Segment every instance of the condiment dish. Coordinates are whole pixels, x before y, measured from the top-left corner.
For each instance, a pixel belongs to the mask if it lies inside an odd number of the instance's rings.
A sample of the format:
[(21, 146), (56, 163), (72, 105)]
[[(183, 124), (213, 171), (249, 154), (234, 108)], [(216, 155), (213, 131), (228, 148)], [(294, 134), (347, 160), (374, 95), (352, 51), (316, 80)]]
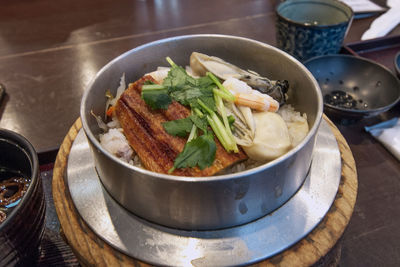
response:
[(348, 55), (328, 55), (312, 58), (304, 63), (318, 81), (324, 100), (324, 111), (330, 116), (334, 118), (350, 118), (357, 119), (375, 116), (392, 108), (400, 99), (400, 82), (389, 69), (373, 61), (364, 58)]

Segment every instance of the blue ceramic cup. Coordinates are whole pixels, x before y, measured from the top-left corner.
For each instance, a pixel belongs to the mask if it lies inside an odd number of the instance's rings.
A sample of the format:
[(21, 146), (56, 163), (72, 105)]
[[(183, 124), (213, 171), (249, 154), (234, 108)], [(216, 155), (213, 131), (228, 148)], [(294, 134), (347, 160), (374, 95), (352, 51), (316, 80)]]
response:
[(287, 52), (303, 62), (311, 57), (338, 53), (351, 23), (353, 18), (353, 11), (349, 6), (339, 1), (333, 0), (288, 0), (279, 4), (276, 10), (277, 19), (276, 24), (276, 35), (277, 47)]

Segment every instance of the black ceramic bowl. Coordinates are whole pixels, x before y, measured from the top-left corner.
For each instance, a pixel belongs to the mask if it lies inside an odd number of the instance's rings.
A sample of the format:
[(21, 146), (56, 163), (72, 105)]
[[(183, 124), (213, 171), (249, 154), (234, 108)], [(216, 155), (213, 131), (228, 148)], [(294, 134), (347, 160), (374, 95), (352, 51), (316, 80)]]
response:
[(305, 62), (304, 64), (314, 76), (319, 84), (324, 100), (324, 112), (328, 115), (334, 118), (352, 118), (357, 119), (375, 116), (390, 109), (400, 100), (400, 82), (390, 70), (379, 64), (364, 58), (347, 55), (328, 55), (313, 58)]
[(400, 52), (398, 52), (395, 57), (394, 62), (395, 69), (398, 77), (400, 78)]
[[(25, 138), (20, 135), (8, 130), (0, 129), (0, 195), (1, 202), (0, 207), (0, 266), (31, 266), (36, 258), (39, 254), (39, 246), (44, 233), (45, 211), (45, 202), (43, 190), (39, 174), (39, 167), (37, 155), (33, 147)], [(18, 190), (26, 192), (20, 195)]]

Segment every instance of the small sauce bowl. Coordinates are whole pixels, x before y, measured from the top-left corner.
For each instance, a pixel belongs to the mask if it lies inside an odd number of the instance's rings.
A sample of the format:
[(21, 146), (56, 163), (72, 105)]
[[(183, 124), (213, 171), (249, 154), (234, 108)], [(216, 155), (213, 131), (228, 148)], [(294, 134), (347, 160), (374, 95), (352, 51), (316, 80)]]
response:
[(37, 155), (32, 145), (22, 136), (9, 130), (0, 129), (0, 234), (0, 266), (24, 266), (32, 265), (39, 255), (39, 251), (40, 243), (44, 233), (45, 213), (46, 208), (44, 195), (41, 181), (39, 173), (39, 165)]

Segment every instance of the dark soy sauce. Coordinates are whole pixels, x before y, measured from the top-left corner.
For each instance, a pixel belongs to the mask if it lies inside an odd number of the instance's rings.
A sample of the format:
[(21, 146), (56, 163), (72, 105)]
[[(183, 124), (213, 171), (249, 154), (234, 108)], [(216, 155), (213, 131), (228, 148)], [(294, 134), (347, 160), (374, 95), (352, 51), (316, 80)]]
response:
[(20, 201), (22, 197), (26, 192), (30, 183), (30, 179), (20, 172), (21, 171), (12, 170), (8, 168), (0, 167), (0, 224), (4, 221), (13, 209), (17, 206)]

